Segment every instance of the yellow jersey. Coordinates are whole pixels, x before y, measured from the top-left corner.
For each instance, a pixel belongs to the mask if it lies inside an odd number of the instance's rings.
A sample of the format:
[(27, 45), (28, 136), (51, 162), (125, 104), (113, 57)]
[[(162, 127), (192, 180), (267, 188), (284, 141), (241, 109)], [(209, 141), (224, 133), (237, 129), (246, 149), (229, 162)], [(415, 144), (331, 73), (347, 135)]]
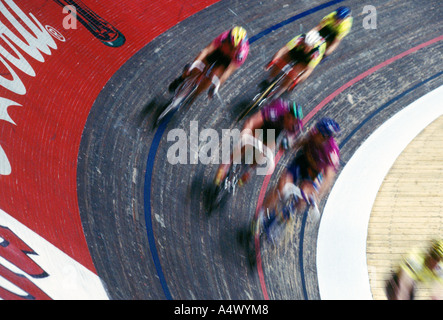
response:
[(399, 267), (404, 271), (413, 279), (420, 282), (428, 283), (436, 281), (442, 283), (443, 283), (443, 262), (438, 263), (436, 267), (432, 270), (425, 265), (425, 261), (427, 254), (426, 252), (422, 252), (418, 250), (414, 250), (406, 257), (405, 257)]
[(335, 18), (336, 12), (334, 11), (322, 19), (319, 25), (321, 30), (322, 29), (327, 26), (330, 30), (334, 32), (335, 36), (335, 38), (340, 40), (344, 38), (350, 31), (352, 26), (353, 20), (354, 19), (350, 16), (342, 20), (340, 24), (337, 25), (335, 22)]
[[(317, 48), (308, 58), (309, 60), (307, 63), (308, 67), (315, 68), (321, 61), (323, 57), (326, 50), (326, 42), (324, 41), (319, 41), (318, 45), (314, 46)], [(287, 49), (290, 51), (297, 48), (298, 47), (304, 42), (304, 35), (299, 35), (289, 41), (286, 45)]]

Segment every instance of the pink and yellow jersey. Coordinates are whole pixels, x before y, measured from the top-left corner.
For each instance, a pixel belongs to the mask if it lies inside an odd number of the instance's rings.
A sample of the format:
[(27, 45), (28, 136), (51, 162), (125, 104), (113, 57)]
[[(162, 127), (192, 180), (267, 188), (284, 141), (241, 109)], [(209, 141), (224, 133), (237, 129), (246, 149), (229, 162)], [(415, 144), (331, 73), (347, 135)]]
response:
[(213, 43), (226, 57), (231, 57), (231, 61), (235, 63), (237, 66), (241, 66), (245, 61), (247, 57), (249, 50), (249, 41), (247, 40), (242, 42), (236, 49), (237, 50), (232, 51), (230, 46), (223, 45), (228, 38), (230, 30), (224, 32), (214, 39)]

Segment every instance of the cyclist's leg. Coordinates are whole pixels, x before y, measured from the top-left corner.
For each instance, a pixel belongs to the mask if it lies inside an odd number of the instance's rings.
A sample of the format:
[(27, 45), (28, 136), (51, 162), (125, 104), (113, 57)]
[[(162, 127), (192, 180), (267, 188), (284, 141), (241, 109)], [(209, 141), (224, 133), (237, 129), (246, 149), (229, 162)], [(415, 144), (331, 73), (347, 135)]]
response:
[(226, 177), (228, 171), (231, 166), (231, 163), (226, 164), (222, 163), (221, 163), (218, 168), (214, 182), (214, 183), (218, 187), (221, 183)]
[(337, 34), (328, 26), (326, 26), (319, 30), (320, 37), (321, 36), (326, 42), (326, 50), (324, 55), (323, 56), (322, 61), (324, 61), (336, 48), (336, 41)]
[[(281, 93), (292, 89), (296, 84), (299, 74), (304, 70), (305, 66), (301, 63), (297, 63), (292, 67), (290, 71), (287, 71), (287, 75), (280, 84), (280, 91)], [(293, 62), (289, 54), (285, 54), (282, 58), (276, 60), (274, 65), (271, 67), (268, 80), (268, 84), (277, 77), (283, 69), (287, 68)]]
[(289, 178), (285, 180), (280, 181), (278, 186), (279, 188), (279, 193), (283, 199), (286, 195), (286, 191), (291, 189), (288, 188), (289, 184), (293, 184), (299, 186), (301, 181), (306, 178), (307, 174), (303, 153), (300, 150), (295, 157), (287, 167), (286, 170), (286, 174)]
[(293, 90), (298, 83), (299, 78), (306, 68), (306, 65), (305, 65), (301, 63), (297, 63), (289, 73), (287, 77), (288, 85), (288, 90)]
[(234, 151), (230, 154), (229, 162), (225, 163), (223, 161), (225, 159), (222, 159), (222, 162), (219, 166), (216, 175), (214, 182), (216, 185), (220, 185), (221, 183), (226, 177), (231, 167), (234, 163), (239, 164), (241, 164), (244, 160), (244, 154), (245, 148), (239, 148), (235, 147)]
[(189, 69), (190, 65), (191, 64), (187, 64), (184, 68), (181, 74), (176, 78), (172, 81), (168, 87), (169, 92), (174, 92), (178, 87), (185, 79), (187, 76), (187, 70)]
[(211, 88), (210, 92), (208, 93), (211, 98), (212, 98), (213, 94), (219, 90), (217, 89), (221, 86), (220, 80), (223, 76), (224, 72), (226, 71), (226, 67), (224, 65), (220, 65), (216, 64), (213, 68), (209, 78), (205, 79), (205, 83), (201, 86), (201, 93), (209, 88)]
[(183, 82), (185, 78), (183, 76), (183, 74), (182, 74), (171, 82), (168, 87), (168, 91), (172, 93), (173, 92), (177, 89), (179, 85)]
[(247, 184), (250, 180), (253, 174), (253, 170), (255, 170), (257, 165), (255, 161), (252, 164), (248, 165), (246, 170), (245, 171), (241, 176), (239, 180), (239, 185), (242, 185), (240, 186)]
[(239, 66), (228, 57), (221, 55), (212, 70), (210, 81), (211, 81), (209, 91), (209, 97), (211, 98), (217, 93), (219, 89), (228, 78), (237, 70)]
[(267, 71), (267, 75), (265, 79), (259, 84), (260, 91), (265, 91), (269, 86), (276, 78), (280, 73), (281, 71), (291, 60), (288, 54), (287, 54), (275, 59), (265, 68)]
[(292, 61), (289, 55), (287, 54), (280, 58), (275, 60), (273, 64), (270, 68), (268, 73), (268, 77), (267, 80), (269, 83), (276, 78), (284, 67)]
[(284, 185), (288, 183), (292, 183), (293, 179), (291, 173), (286, 170), (280, 179), (277, 186), (269, 193), (268, 193), (263, 202), (263, 204), (259, 210), (257, 225), (255, 230), (256, 234), (262, 231), (266, 235), (268, 240), (274, 243), (279, 236), (279, 232), (282, 223), (285, 219), (282, 215), (282, 208), (278, 206), (282, 201), (280, 192)]
[(398, 286), (397, 297), (396, 295), (397, 300), (412, 300), (414, 299), (415, 287), (415, 282), (411, 277), (406, 274), (406, 272), (400, 271), (398, 275)]
[(195, 61), (191, 64), (188, 64), (185, 66), (181, 75), (175, 79), (173, 81), (169, 86), (168, 89), (170, 92), (174, 92), (186, 78), (198, 75), (200, 73), (205, 69), (206, 63), (203, 61)]
[(220, 80), (231, 61), (228, 57), (224, 56), (220, 50), (216, 50), (208, 56), (206, 57), (205, 62), (207, 66), (212, 66), (210, 71), (210, 75), (206, 76), (203, 80), (198, 89), (197, 95), (205, 91), (212, 86), (220, 86)]
[(272, 190), (268, 194), (264, 199), (262, 207), (267, 208), (274, 208), (277, 204), (281, 197), (284, 187), (287, 183), (294, 183), (294, 177), (291, 171), (287, 169), (286, 169), (282, 176), (280, 178), (276, 187)]

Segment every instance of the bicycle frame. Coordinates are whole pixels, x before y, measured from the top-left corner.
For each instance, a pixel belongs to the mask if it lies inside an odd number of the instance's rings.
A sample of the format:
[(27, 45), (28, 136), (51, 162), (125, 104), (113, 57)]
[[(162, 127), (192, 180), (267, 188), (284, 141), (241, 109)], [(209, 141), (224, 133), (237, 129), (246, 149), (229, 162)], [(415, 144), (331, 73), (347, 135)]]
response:
[[(276, 99), (283, 94), (287, 90), (279, 90), (282, 82), (289, 74), (293, 68), (299, 61), (292, 61), (286, 64), (281, 70), (280, 72), (263, 92), (258, 94), (253, 100), (253, 104), (241, 115), (237, 121), (238, 122), (240, 121), (253, 110), (258, 108), (262, 106), (265, 102), (271, 98)], [(303, 72), (301, 72), (297, 77), (301, 76)]]
[[(204, 70), (202, 72), (195, 75), (190, 78), (185, 80), (181, 85), (177, 91), (177, 93), (174, 97), (175, 101), (176, 100), (183, 96), (182, 105), (186, 105), (188, 102), (192, 102), (197, 96), (197, 92), (204, 79), (212, 80), (210, 78), (212, 70), (216, 64), (216, 62), (206, 65)], [(191, 90), (187, 92), (183, 92), (186, 88), (185, 86), (187, 81), (188, 79), (188, 86), (186, 86), (191, 88)]]
[[(214, 187), (211, 202), (211, 208), (222, 206), (227, 200), (229, 195), (235, 195), (240, 178), (252, 168), (253, 163), (249, 164), (245, 163), (249, 161), (247, 161), (243, 164), (241, 159), (244, 159), (244, 154), (242, 151), (246, 146), (256, 150), (255, 154), (259, 156), (259, 164), (266, 163), (267, 165), (264, 171), (268, 174), (273, 172), (275, 165), (274, 158), (274, 154), (271, 149), (266, 147), (260, 140), (248, 134), (244, 134), (237, 143), (231, 156), (229, 168), (225, 176), (219, 185), (214, 185)], [(236, 167), (241, 164), (244, 165), (242, 168)]]
[(198, 90), (204, 79), (210, 79), (210, 77), (212, 70), (216, 64), (216, 62), (205, 66), (205, 69), (201, 72), (190, 76), (183, 81), (178, 87), (174, 96), (170, 102), (167, 106), (161, 113), (157, 119), (156, 125), (159, 125), (166, 116), (173, 110), (177, 110), (182, 107), (190, 105), (197, 97), (200, 92)]

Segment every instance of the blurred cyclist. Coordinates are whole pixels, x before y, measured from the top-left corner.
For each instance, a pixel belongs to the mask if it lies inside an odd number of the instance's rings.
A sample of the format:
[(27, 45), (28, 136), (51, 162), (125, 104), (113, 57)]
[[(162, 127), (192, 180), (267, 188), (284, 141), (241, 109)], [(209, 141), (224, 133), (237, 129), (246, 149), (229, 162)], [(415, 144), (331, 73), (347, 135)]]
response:
[(435, 239), (432, 240), (428, 249), (424, 251), (415, 250), (403, 259), (397, 271), (388, 283), (387, 290), (388, 299), (393, 300), (410, 300), (414, 299), (415, 293), (415, 287), (418, 282), (430, 284), (437, 283), (443, 284), (443, 239)]
[(249, 50), (249, 43), (246, 30), (238, 25), (236, 27), (224, 32), (212, 41), (208, 46), (203, 49), (190, 66), (185, 67), (183, 74), (173, 81), (169, 87), (169, 91), (172, 92), (183, 82), (185, 78), (195, 72), (203, 72), (206, 65), (218, 62), (212, 71), (212, 83), (209, 92), (209, 96), (212, 98), (218, 91), (220, 87), (246, 60)]
[(262, 210), (266, 209), (273, 210), (279, 198), (286, 198), (286, 193), (287, 184), (293, 184), (299, 187), (306, 202), (310, 202), (312, 200), (316, 202), (321, 199), (325, 192), (331, 186), (339, 167), (339, 148), (334, 137), (340, 133), (340, 127), (337, 122), (330, 118), (323, 118), (316, 123), (314, 127), (310, 129), (306, 136), (299, 144), (300, 148), (294, 159), (286, 169), (279, 181), (276, 189), (269, 194), (263, 203)]
[(328, 56), (335, 50), (342, 40), (350, 31), (352, 26), (353, 20), (351, 14), (351, 10), (347, 7), (342, 6), (338, 8), (333, 12), (323, 18), (320, 22), (318, 26), (312, 29), (319, 32), (320, 36), (326, 40), (327, 46), (326, 51), (324, 57)]
[[(250, 117), (245, 122), (241, 134), (263, 134), (259, 139), (271, 150), (275, 149), (276, 140), (282, 133), (282, 147), (287, 149), (294, 144), (298, 135), (302, 130), (303, 126), (301, 120), (303, 116), (301, 106), (293, 102), (281, 99), (277, 99), (272, 101)], [(215, 182), (217, 186), (225, 177), (232, 163), (227, 164), (221, 164), (217, 172)], [(254, 163), (249, 171), (242, 176), (239, 182), (240, 185), (244, 184), (249, 180)], [(274, 140), (267, 136), (269, 130), (274, 130)], [(256, 129), (262, 129), (260, 131)]]
[(326, 49), (326, 42), (316, 30), (312, 30), (306, 34), (299, 35), (291, 40), (274, 55), (270, 63), (266, 66), (265, 70), (269, 70), (268, 79), (261, 85), (267, 86), (280, 72), (285, 66), (295, 64), (284, 81), (281, 87), (284, 91), (293, 89), (298, 84), (306, 80), (310, 75), (322, 59)]

